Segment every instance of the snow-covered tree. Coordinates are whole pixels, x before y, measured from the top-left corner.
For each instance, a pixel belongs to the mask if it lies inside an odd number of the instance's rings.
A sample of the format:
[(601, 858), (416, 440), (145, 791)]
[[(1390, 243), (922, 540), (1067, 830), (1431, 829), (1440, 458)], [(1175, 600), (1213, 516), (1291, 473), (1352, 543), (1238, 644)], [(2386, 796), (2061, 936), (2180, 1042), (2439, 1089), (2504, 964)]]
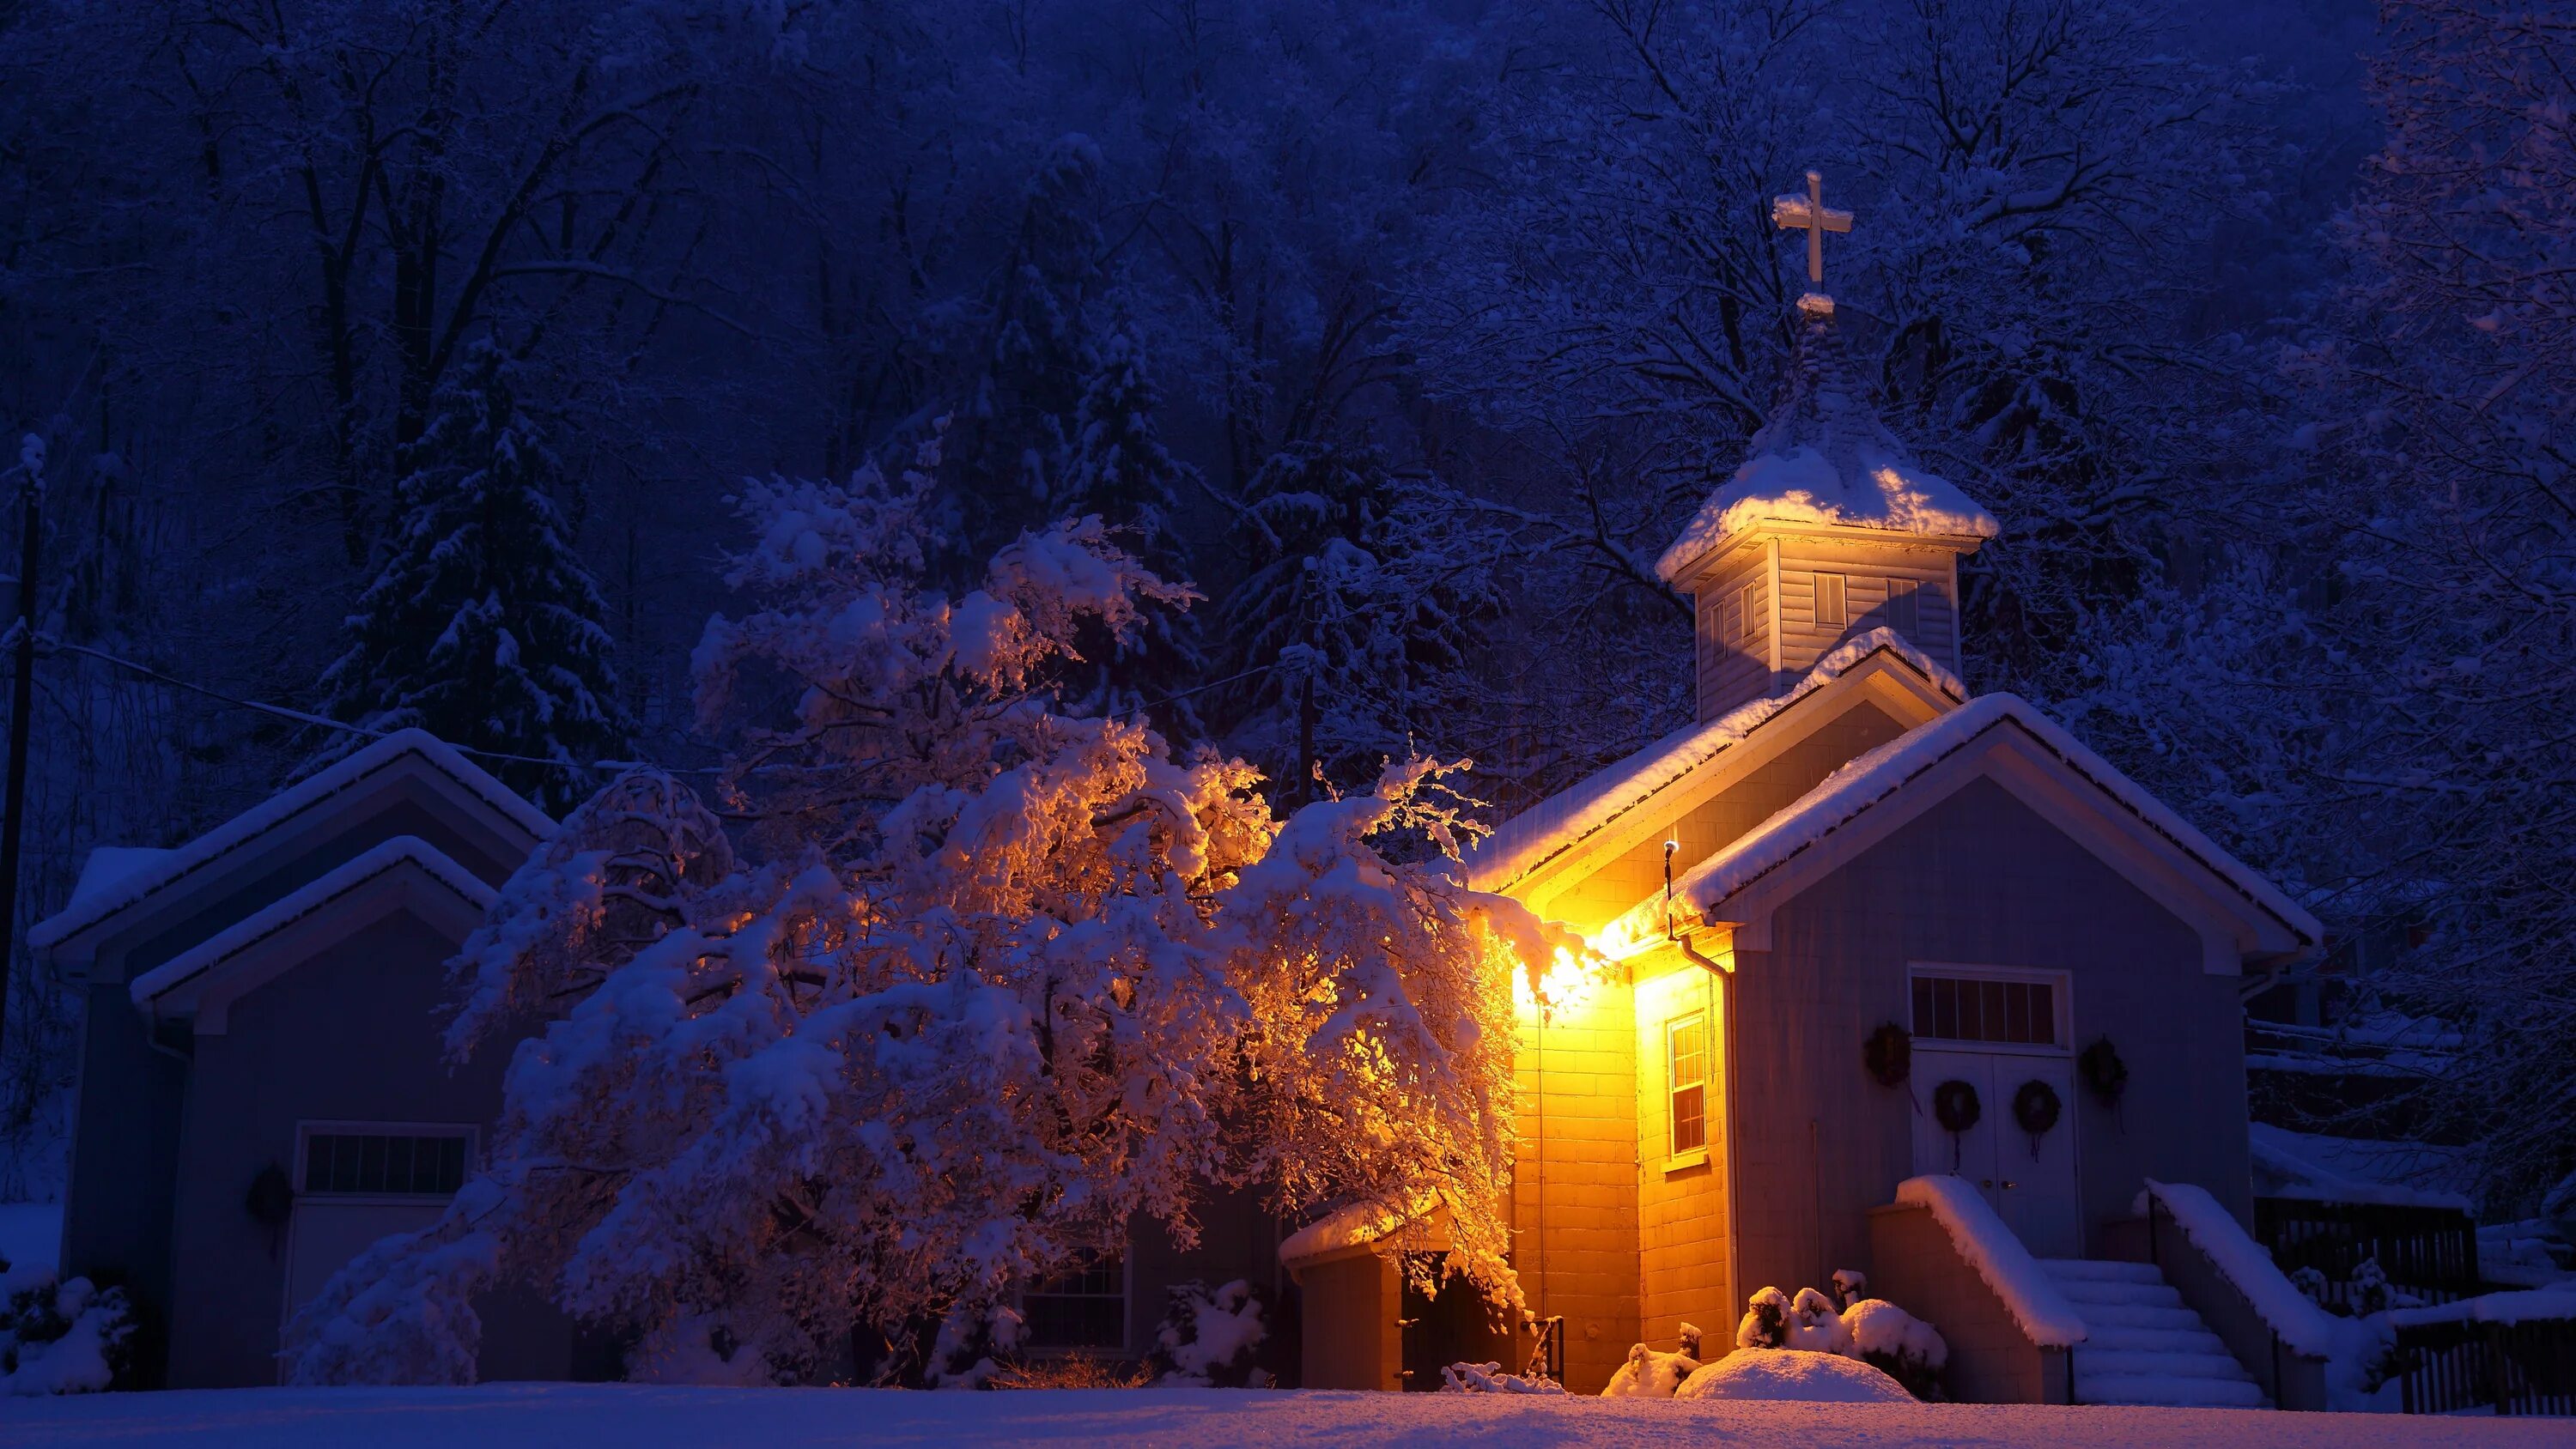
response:
[(1320, 770), (1324, 781), (1365, 781), (1389, 758), (1410, 756), (1419, 743), (1441, 738), (1443, 709), (1464, 690), (1470, 657), (1499, 604), (1495, 573), (1502, 545), (1472, 510), (1443, 507), (1452, 497), (1432, 479), (1399, 479), (1377, 448), (1313, 441), (1280, 451), (1250, 481), (1239, 526), (1253, 566), (1225, 601), (1239, 720), (1233, 733), (1300, 798), (1312, 797)]
[[(619, 699), (603, 602), (553, 495), (561, 483), (557, 459), (520, 398), (525, 378), (502, 350), (487, 340), (475, 342), (458, 374), (442, 389), (428, 431), (405, 455), (409, 468), (395, 489), (397, 521), (378, 572), (347, 618), (347, 649), (322, 678), (330, 714), (374, 732), (419, 726), (458, 746), (556, 763), (495, 762), (496, 775), (558, 813), (595, 789), (588, 762), (628, 754), (632, 734)], [(321, 758), (345, 754), (355, 736), (341, 736)]]
[(2407, 916), (2426, 938), (2377, 981), (2366, 1005), (2399, 1017), (2433, 1017), (2458, 1036), (2413, 1102), (2423, 1129), (2470, 1145), (2492, 1207), (2517, 1212), (2576, 1203), (2576, 1087), (2562, 1067), (2576, 1052), (2576, 901), (2566, 889), (2576, 858), (2563, 817), (2576, 780), (2567, 722), (2576, 716), (2576, 119), (2576, 29), (2551, 11), (2476, 0), (2408, 0), (2383, 7), (2387, 47), (2371, 78), (2387, 136), (2349, 221), (2352, 335), (2309, 361), (2348, 391), (2321, 434), (2325, 474), (2308, 500), (2334, 530), (2339, 562), (2307, 686), (2337, 728), (2311, 772), (2306, 826), (2357, 916)]
[[(1097, 346), (1073, 420), (1073, 433), (1060, 469), (1061, 510), (1071, 516), (1098, 515), (1116, 531), (1121, 544), (1159, 577), (1178, 580), (1190, 577), (1188, 550), (1180, 529), (1181, 488), (1194, 480), (1194, 472), (1171, 453), (1161, 434), (1163, 397), (1130, 330), (1109, 331)], [(1198, 620), (1178, 602), (1146, 601), (1138, 627), (1124, 636), (1096, 632), (1080, 644), (1083, 661), (1065, 690), (1078, 712), (1130, 716), (1154, 704), (1154, 715), (1168, 732), (1197, 733), (1197, 711), (1185, 692), (1202, 665)]]
[(1459, 1266), (1508, 1300), (1504, 1175), (1510, 1161), (1509, 972), (1567, 945), (1512, 902), (1467, 891), (1437, 869), (1389, 863), (1376, 843), (1397, 830), (1454, 846), (1457, 826), (1427, 763), (1393, 768), (1379, 789), (1273, 821), (1250, 766), (1213, 756), (1178, 765), (1143, 721), (1055, 713), (1044, 681), (1087, 624), (1132, 630), (1146, 602), (1181, 602), (1092, 516), (1028, 533), (995, 554), (980, 587), (954, 599), (925, 584), (939, 554), (934, 452), (892, 481), (869, 469), (847, 485), (747, 483), (740, 505), (757, 538), (729, 570), (759, 608), (710, 622), (697, 659), (703, 728), (729, 750), (717, 788), (734, 829), (671, 776), (637, 770), (589, 801), (519, 871), (459, 959), (465, 997), (450, 1038), (458, 1051), (517, 1045), (487, 1169), (428, 1233), (381, 1245), (333, 1281), (291, 1331), (291, 1372), (302, 1381), (456, 1380), (472, 1373), (475, 1291), (504, 1277), (538, 1282), (572, 1312), (640, 1331), (639, 1372), (811, 1381), (865, 1328), (885, 1332), (887, 1374), (948, 1379), (1013, 1341), (1012, 1286), (1114, 1244), (1137, 1218), (1189, 1241), (1196, 1188), (1257, 1181), (1288, 1214), (1353, 1200), (1402, 1210), (1429, 1195), (1451, 1205)]

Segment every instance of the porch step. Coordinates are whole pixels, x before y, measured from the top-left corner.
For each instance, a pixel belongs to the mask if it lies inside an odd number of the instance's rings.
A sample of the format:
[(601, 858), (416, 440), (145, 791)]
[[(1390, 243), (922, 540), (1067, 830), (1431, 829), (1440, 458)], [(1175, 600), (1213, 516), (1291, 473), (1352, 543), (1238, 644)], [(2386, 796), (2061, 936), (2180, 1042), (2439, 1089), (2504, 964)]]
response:
[(2100, 1260), (2041, 1259), (2041, 1267), (2085, 1320), (2089, 1335), (2073, 1354), (2076, 1398), (2084, 1403), (2263, 1408), (2269, 1404), (2258, 1385), (2154, 1265)]

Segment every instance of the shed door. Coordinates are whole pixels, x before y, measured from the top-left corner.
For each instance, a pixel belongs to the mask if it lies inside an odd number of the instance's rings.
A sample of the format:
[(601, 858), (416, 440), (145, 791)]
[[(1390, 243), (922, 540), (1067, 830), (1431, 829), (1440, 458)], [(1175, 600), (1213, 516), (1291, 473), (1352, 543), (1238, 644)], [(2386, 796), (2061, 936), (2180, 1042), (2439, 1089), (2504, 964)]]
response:
[(299, 1129), (297, 1187), (288, 1233), (281, 1332), (343, 1266), (386, 1236), (423, 1230), (437, 1221), (469, 1170), (473, 1147), (473, 1129), (443, 1124), (305, 1123)]
[[(1974, 1184), (2035, 1257), (2079, 1257), (2084, 1252), (2075, 1139), (2075, 1104), (2072, 1063), (2064, 1056), (1917, 1048), (1911, 1081), (1920, 1109), (1914, 1120), (1914, 1169), (1917, 1174), (1956, 1174)], [(1933, 1103), (1940, 1085), (1954, 1080), (1967, 1082), (1975, 1091), (1981, 1108), (1976, 1124), (1956, 1135), (1940, 1126)], [(2012, 1105), (2026, 1082), (2045, 1082), (2059, 1098), (2058, 1121), (2035, 1138), (2020, 1127)]]

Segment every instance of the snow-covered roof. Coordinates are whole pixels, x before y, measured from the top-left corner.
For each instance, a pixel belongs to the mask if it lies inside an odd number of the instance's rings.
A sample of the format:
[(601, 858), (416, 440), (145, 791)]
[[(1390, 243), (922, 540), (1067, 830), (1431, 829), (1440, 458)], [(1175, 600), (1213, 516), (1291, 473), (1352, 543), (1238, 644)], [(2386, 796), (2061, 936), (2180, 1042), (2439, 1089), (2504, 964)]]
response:
[(139, 1006), (150, 1007), (161, 998), (317, 914), (369, 882), (398, 869), (415, 867), (477, 911), (487, 911), (496, 895), (494, 888), (426, 841), (408, 835), (389, 838), (302, 887), (131, 981), (130, 998)]
[(167, 849), (146, 847), (100, 846), (93, 849), (86, 859), (65, 909), (65, 914), (90, 907), (107, 898), (127, 881), (145, 871), (156, 867), (173, 853)]
[(1922, 467), (1888, 428), (1847, 372), (1830, 318), (1810, 316), (1791, 364), (1787, 396), (1750, 442), (1745, 461), (1703, 505), (1655, 564), (1658, 575), (1670, 584), (1681, 585), (1699, 561), (1737, 534), (1762, 523), (1866, 529), (1970, 542), (1998, 536), (1997, 520), (1953, 484)]
[[(230, 863), (260, 839), (363, 786), (405, 761), (421, 760), (447, 776), (536, 840), (550, 836), (555, 824), (542, 811), (424, 729), (406, 729), (384, 737), (283, 790), (185, 845), (162, 852), (127, 851), (112, 874), (92, 883), (92, 869), (84, 869), (82, 883), (64, 909), (30, 929), (28, 942), (39, 949), (55, 946), (127, 910), (193, 880), (209, 868)], [(98, 853), (92, 853), (92, 868), (99, 868)]]
[(1426, 1195), (1404, 1211), (1371, 1202), (1354, 1203), (1335, 1210), (1297, 1230), (1279, 1243), (1278, 1257), (1281, 1264), (1292, 1269), (1345, 1254), (1390, 1238), (1418, 1225), (1433, 1226), (1442, 1206), (1435, 1195)]
[(1950, 698), (1964, 702), (1969, 692), (1956, 676), (1891, 629), (1881, 627), (1857, 634), (1820, 658), (1809, 673), (1784, 694), (1752, 701), (1712, 721), (1687, 727), (1524, 810), (1467, 849), (1464, 858), (1470, 884), (1481, 890), (1500, 890), (1639, 807), (1798, 702), (1882, 652), (1901, 661)]
[[(2324, 930), (2314, 917), (2260, 874), (2242, 864), (2024, 700), (2005, 692), (1983, 696), (1848, 762), (1791, 805), (1693, 867), (1675, 882), (1674, 895), (1704, 916), (1715, 916), (1727, 901), (1903, 788), (1906, 784), (1998, 728), (2016, 728), (2308, 946), (2322, 942)], [(1639, 939), (1662, 934), (1662, 898), (1654, 897), (1634, 908), (1611, 928)]]

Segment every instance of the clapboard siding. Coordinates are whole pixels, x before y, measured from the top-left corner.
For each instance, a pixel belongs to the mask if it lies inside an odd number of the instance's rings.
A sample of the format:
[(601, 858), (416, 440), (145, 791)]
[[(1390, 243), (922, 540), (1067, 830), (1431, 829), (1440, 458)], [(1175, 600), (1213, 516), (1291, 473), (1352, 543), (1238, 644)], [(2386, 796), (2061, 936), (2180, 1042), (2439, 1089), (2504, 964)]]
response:
[[(1771, 606), (1767, 549), (1760, 546), (1732, 550), (1692, 584), (1696, 610), (1698, 719), (1705, 722), (1771, 691), (1773, 682), (1769, 663)], [(1749, 586), (1752, 610), (1749, 630), (1739, 617)]]
[[(1887, 606), (1891, 585), (1910, 584), (1915, 588), (1916, 627), (1905, 631), (1909, 640), (1947, 668), (1958, 669), (1954, 556), (1945, 550), (1790, 539), (1782, 544), (1777, 618), (1781, 634), (1780, 666), (1784, 679), (1796, 679), (1848, 633), (1889, 624)], [(1840, 627), (1818, 623), (1816, 615), (1818, 572), (1841, 574), (1846, 580), (1846, 620)]]

